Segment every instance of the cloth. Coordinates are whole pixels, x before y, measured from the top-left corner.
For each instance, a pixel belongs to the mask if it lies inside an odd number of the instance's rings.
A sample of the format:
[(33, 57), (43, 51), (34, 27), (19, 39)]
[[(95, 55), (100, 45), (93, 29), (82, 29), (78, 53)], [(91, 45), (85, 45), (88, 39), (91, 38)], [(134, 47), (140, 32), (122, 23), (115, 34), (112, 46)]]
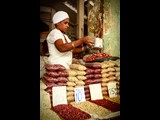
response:
[(52, 20), (54, 24), (55, 24), (67, 18), (69, 18), (68, 14), (66, 12), (62, 11), (59, 11), (55, 13)]
[[(63, 65), (66, 69), (69, 69), (69, 67), (72, 62), (72, 51), (63, 52), (57, 51), (59, 50), (55, 47), (54, 42), (58, 39), (62, 39), (63, 43), (66, 43), (65, 40), (66, 37), (67, 42), (70, 43), (71, 41), (68, 37), (68, 36), (64, 34), (63, 36), (63, 33), (61, 31), (55, 28), (55, 29), (52, 30), (47, 37), (47, 41), (48, 45), (49, 55), (48, 60), (50, 64), (59, 64)], [(65, 35), (65, 38), (64, 37)]]

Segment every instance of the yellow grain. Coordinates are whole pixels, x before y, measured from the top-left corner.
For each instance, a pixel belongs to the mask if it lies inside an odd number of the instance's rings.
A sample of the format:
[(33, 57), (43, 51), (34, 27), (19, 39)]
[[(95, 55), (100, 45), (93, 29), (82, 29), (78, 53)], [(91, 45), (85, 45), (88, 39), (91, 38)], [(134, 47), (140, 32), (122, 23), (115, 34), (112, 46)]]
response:
[(103, 106), (99, 106), (95, 104), (88, 101), (83, 101), (85, 102), (80, 102), (78, 103), (74, 102), (70, 103), (75, 107), (78, 108), (87, 113), (91, 114), (95, 114), (101, 117), (103, 117), (111, 113), (111, 111), (102, 107)]

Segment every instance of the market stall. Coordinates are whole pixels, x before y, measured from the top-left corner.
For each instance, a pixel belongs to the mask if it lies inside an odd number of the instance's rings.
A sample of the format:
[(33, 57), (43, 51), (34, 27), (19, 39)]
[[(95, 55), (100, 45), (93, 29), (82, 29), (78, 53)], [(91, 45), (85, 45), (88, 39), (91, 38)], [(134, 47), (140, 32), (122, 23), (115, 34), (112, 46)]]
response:
[[(44, 66), (45, 71), (40, 81), (41, 89), (41, 94), (43, 94), (41, 98), (41, 118), (42, 120), (46, 117), (51, 117), (48, 119), (52, 120), (52, 118), (58, 120), (78, 120), (81, 118), (82, 120), (91, 119), (89, 120), (106, 119), (110, 119), (115, 117), (120, 116), (120, 59), (117, 57), (112, 57), (105, 53), (95, 53), (90, 55), (84, 56), (83, 59), (79, 59), (73, 58), (73, 62), (70, 66), (70, 69), (66, 69), (61, 65), (57, 64), (51, 65), (46, 63)], [(45, 116), (45, 110), (49, 115)]]
[[(91, 0), (87, 2), (87, 6), (87, 21), (85, 22), (85, 26), (87, 22), (87, 35), (96, 36), (98, 41), (92, 46), (97, 49), (88, 49), (84, 52), (76, 54), (73, 54), (72, 64), (71, 64), (69, 69), (67, 69), (63, 66), (59, 64), (49, 64), (47, 58), (49, 56), (40, 56), (41, 63), (40, 66), (40, 117), (41, 120), (119, 120), (120, 114), (120, 51), (120, 46), (119, 13), (119, 0), (111, 0), (113, 1), (105, 0)], [(72, 38), (78, 38), (82, 37), (83, 33), (83, 18), (82, 14), (84, 5), (79, 3), (79, 11), (77, 15), (79, 19), (72, 25), (70, 25), (70, 29), (73, 26), (74, 29), (71, 29), (67, 34)], [(76, 29), (78, 34), (76, 37)], [(68, 13), (72, 16), (74, 14)], [(70, 39), (73, 41), (75, 39)]]

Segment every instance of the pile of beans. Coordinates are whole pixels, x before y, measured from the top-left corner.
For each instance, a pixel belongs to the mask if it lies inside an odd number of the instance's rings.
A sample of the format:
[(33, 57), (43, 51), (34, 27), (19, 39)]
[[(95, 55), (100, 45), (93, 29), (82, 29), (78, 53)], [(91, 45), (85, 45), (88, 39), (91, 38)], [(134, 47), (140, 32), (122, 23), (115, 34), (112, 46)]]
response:
[(75, 107), (70, 104), (66, 105), (67, 104), (60, 104), (62, 105), (58, 105), (52, 108), (53, 112), (54, 111), (59, 115), (65, 120), (85, 120), (91, 118), (91, 116), (87, 113)]
[(89, 101), (92, 102), (107, 109), (111, 110), (113, 112), (119, 111), (120, 109), (120, 104), (113, 102), (109, 100), (103, 99), (99, 100), (93, 100)]
[(100, 117), (104, 117), (110, 114), (111, 112), (111, 111), (103, 107), (88, 101), (83, 101), (85, 102), (80, 102), (78, 103), (74, 102), (70, 103), (75, 107), (78, 108), (87, 113), (94, 115), (98, 115)]

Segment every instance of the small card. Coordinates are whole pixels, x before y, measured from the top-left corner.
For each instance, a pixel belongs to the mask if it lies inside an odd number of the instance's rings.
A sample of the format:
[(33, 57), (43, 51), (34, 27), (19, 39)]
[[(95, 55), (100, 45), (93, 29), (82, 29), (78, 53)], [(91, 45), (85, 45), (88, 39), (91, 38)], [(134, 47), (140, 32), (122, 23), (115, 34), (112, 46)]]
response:
[(109, 96), (110, 98), (115, 97), (117, 97), (117, 89), (116, 82), (112, 82), (107, 84), (108, 88)]
[(103, 99), (102, 91), (101, 88), (101, 84), (100, 83), (98, 84), (90, 84), (89, 86), (91, 98), (91, 100)]
[(55, 106), (61, 104), (67, 104), (66, 91), (66, 86), (55, 86), (57, 87), (52, 87), (52, 100), (53, 106)]
[(85, 95), (84, 88), (82, 85), (82, 87), (74, 88), (74, 89), (75, 102), (80, 102), (87, 101), (85, 99)]

